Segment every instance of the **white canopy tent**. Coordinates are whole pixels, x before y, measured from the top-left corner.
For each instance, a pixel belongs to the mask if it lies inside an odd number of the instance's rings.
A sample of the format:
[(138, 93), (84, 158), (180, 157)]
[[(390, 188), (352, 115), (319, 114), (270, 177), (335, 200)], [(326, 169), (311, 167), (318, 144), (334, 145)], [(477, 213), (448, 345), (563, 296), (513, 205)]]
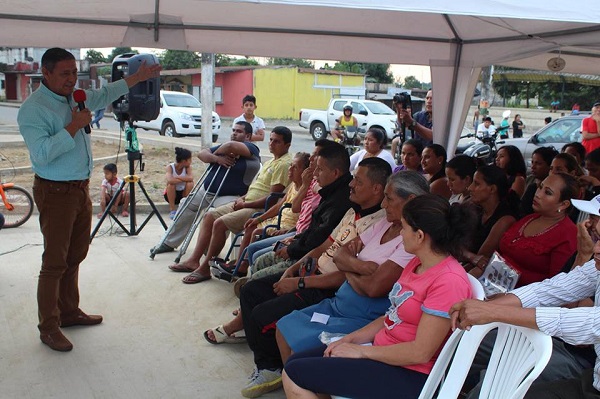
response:
[(537, 0), (492, 0), (484, 2), (430, 0), (414, 6), (395, 0), (210, 0), (104, 0), (100, 1), (64, 0), (4, 0), (0, 16), (0, 45), (14, 47), (25, 46), (48, 47), (111, 47), (118, 46), (149, 47), (247, 55), (426, 65), (430, 65), (434, 90), (434, 140), (447, 147), (449, 154), (454, 150), (481, 67), (496, 64), (545, 69), (547, 60), (560, 54), (566, 62), (565, 72), (600, 74), (600, 10), (596, 1), (552, 2)]

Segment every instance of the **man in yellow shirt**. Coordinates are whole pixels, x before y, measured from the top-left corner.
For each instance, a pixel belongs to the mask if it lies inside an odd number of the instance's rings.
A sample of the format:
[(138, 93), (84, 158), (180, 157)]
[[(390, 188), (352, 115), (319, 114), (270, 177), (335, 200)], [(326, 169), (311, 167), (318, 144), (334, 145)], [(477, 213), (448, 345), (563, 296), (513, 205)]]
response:
[[(256, 212), (264, 210), (265, 202), (270, 192), (282, 192), (289, 183), (288, 171), (292, 158), (288, 152), (291, 144), (292, 134), (288, 127), (278, 126), (273, 129), (270, 135), (269, 149), (275, 158), (265, 163), (255, 182), (251, 184), (246, 195), (234, 201), (217, 208), (207, 213), (201, 223), (197, 243), (192, 254), (187, 260), (168, 266), (173, 272), (192, 272), (182, 279), (185, 284), (194, 284), (211, 279), (209, 260), (218, 255), (225, 245), (227, 231), (237, 233), (243, 230), (245, 222)], [(201, 263), (200, 260), (206, 251), (206, 256)]]

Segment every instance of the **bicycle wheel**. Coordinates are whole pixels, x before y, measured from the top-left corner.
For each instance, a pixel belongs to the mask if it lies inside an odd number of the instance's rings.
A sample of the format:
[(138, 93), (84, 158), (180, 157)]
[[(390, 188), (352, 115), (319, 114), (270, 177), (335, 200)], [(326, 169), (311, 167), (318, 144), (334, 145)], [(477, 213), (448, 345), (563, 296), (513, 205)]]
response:
[(11, 211), (7, 210), (0, 198), (0, 213), (4, 214), (5, 220), (4, 228), (14, 228), (22, 225), (30, 218), (33, 212), (34, 206), (33, 198), (25, 189), (18, 186), (15, 186), (4, 189), (7, 201), (15, 208)]

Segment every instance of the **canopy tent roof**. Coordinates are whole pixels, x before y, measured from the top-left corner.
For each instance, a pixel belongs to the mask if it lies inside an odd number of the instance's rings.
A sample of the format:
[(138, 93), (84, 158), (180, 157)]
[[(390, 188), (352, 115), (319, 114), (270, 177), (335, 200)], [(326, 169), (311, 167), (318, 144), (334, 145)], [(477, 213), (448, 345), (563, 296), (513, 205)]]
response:
[(501, 71), (495, 70), (493, 74), (493, 79), (496, 81), (500, 81), (504, 80), (510, 82), (530, 82), (543, 83), (547, 82), (560, 83), (576, 83), (585, 85), (600, 86), (600, 76), (596, 75), (587, 75), (567, 73), (556, 73), (548, 71), (532, 70), (520, 70), (503, 70)]
[(553, 4), (540, 0), (517, 1), (513, 0), (478, 2), (430, 0), (426, 3), (413, 5), (395, 0), (219, 0), (172, 0), (160, 2), (156, 0), (104, 0), (100, 2), (67, 0), (5, 0), (0, 15), (3, 31), (0, 37), (0, 46), (68, 47), (103, 47), (124, 46), (149, 47), (247, 55), (426, 65), (431, 66), (434, 91), (434, 138), (452, 152), (466, 114), (469, 101), (482, 66), (501, 64), (544, 70), (546, 63), (559, 49), (566, 64), (564, 72), (598, 74), (600, 53), (600, 10), (595, 2), (588, 0), (578, 2), (576, 7), (566, 1)]

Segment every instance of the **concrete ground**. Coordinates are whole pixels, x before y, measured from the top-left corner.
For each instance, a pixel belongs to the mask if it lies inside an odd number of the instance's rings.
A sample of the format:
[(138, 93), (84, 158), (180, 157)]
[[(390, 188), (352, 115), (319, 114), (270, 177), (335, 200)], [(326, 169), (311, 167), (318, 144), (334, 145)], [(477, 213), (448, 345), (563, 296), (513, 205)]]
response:
[[(202, 331), (231, 319), (231, 313), (239, 304), (229, 283), (215, 280), (195, 285), (185, 285), (180, 280), (185, 274), (171, 272), (167, 267), (175, 257), (174, 253), (157, 255), (153, 262), (148, 258), (149, 250), (159, 239), (163, 229), (155, 216), (138, 236), (129, 237), (116, 233), (106, 220), (90, 246), (89, 254), (80, 269), (81, 307), (85, 312), (104, 315), (104, 322), (97, 326), (64, 328), (65, 335), (75, 344), (73, 351), (66, 353), (54, 352), (40, 342), (37, 327), (36, 289), (43, 247), (37, 218), (35, 214), (26, 224), (17, 228), (0, 230), (0, 394), (2, 398), (228, 398), (241, 397), (240, 392), (253, 368), (252, 354), (246, 344), (211, 345), (202, 337)], [(283, 390), (264, 396), (268, 398), (284, 398)]]

